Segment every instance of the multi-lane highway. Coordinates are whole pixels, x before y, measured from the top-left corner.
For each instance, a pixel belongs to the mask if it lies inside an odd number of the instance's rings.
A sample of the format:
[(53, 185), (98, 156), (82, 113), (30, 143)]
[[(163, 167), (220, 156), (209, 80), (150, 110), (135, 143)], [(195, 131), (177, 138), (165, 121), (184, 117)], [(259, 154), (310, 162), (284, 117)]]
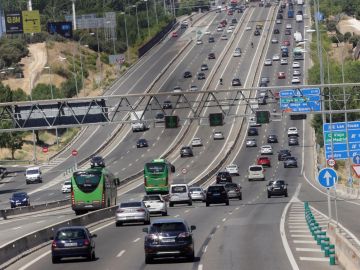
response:
[[(130, 269), (166, 269), (170, 266), (176, 269), (296, 269), (295, 264), (301, 269), (329, 269), (328, 263), (319, 259), (321, 255), (314, 250), (300, 251), (308, 246), (292, 241), (288, 209), (289, 202), (308, 201), (322, 212), (326, 213), (326, 197), (314, 187), (314, 141), (309, 121), (291, 120), (285, 115), (281, 121), (275, 121), (258, 128), (257, 147), (247, 149), (244, 142), (247, 136), (248, 121), (235, 119), (218, 128), (193, 124), (181, 144), (189, 145), (193, 137), (201, 137), (204, 147), (194, 148), (194, 158), (179, 158), (179, 147), (168, 157), (177, 169), (174, 182), (192, 184), (217, 165), (239, 134), (239, 140), (234, 150), (228, 158), (226, 164), (234, 163), (239, 166), (240, 175), (232, 178), (242, 186), (243, 200), (231, 200), (230, 206), (216, 205), (206, 208), (204, 203), (195, 203), (191, 206), (180, 205), (167, 210), (170, 216), (183, 218), (198, 228), (194, 232), (196, 261), (191, 263), (180, 260), (162, 260), (153, 265), (145, 265), (142, 225), (128, 225), (118, 228), (112, 220), (90, 228), (97, 233), (96, 244), (96, 261), (84, 262), (76, 259), (52, 266), (49, 245), (12, 264), (8, 269), (73, 269), (81, 267), (89, 269), (116, 269), (120, 267)], [(304, 24), (284, 19), (280, 25), (275, 23), (278, 6), (268, 8), (255, 6), (247, 8), (244, 12), (229, 16), (225, 13), (210, 13), (175, 39), (169, 39), (139, 63), (112, 91), (131, 91), (142, 92), (152, 83), (158, 72), (183, 46), (188, 46), (169, 67), (153, 87), (161, 92), (169, 92), (167, 99), (174, 101), (172, 93), (174, 86), (179, 86), (184, 90), (195, 83), (200, 90), (230, 88), (232, 78), (239, 78), (245, 87), (259, 86), (260, 77), (270, 77), (269, 86), (291, 85), (293, 37), (284, 34), (286, 24), (291, 24), (293, 32), (297, 30), (304, 33)], [(171, 145), (186, 128), (174, 129), (152, 128), (144, 133), (132, 133), (124, 130), (123, 137), (104, 154), (107, 166), (121, 179), (142, 170), (144, 162), (158, 157), (167, 152)], [(0, 239), (2, 244), (27, 233), (74, 216), (72, 210), (65, 209), (11, 218), (0, 222), (0, 228), (3, 233)], [(260, 153), (259, 147), (267, 143), (267, 135), (277, 135), (279, 142), (273, 145), (274, 155), (270, 156), (272, 166), (265, 171), (266, 180), (284, 179), (288, 184), (289, 198), (279, 197), (267, 198), (266, 183), (262, 181), (249, 182), (247, 178), (248, 167), (255, 163)], [(32, 196), (40, 201), (59, 199), (65, 197), (60, 192), (60, 183), (39, 191), (34, 191), (38, 186), (24, 186), (22, 176), (13, 177), (6, 190), (24, 189), (33, 192)], [(340, 222), (358, 237), (360, 232), (354, 220), (358, 211), (357, 202), (338, 202)], [(86, 129), (88, 140), (79, 140), (84, 157), (91, 154), (112, 128), (91, 128)], [(119, 191), (121, 201), (141, 199), (144, 193), (143, 182), (140, 178)], [(288, 66), (274, 61), (272, 66), (264, 67), (264, 60), (280, 53), (280, 44), (285, 39), (290, 41)], [(229, 40), (221, 40), (216, 29), (221, 19), (233, 17), (238, 20), (234, 32), (227, 34)], [(291, 149), (292, 155), (298, 158), (298, 168), (284, 169), (282, 160), (278, 162), (276, 152), (282, 149)], [(211, 31), (216, 43), (208, 43), (207, 35), (202, 36), (203, 44), (188, 43), (198, 28)], [(293, 126), (299, 129), (300, 146), (288, 146), (287, 129)], [(49, 182), (72, 161), (66, 160), (47, 174), (45, 179)], [(204, 62), (209, 65), (205, 80), (197, 80), (196, 75)], [(150, 144), (149, 148), (136, 148), (135, 144), (138, 138), (146, 138)], [(214, 141), (212, 135), (214, 130), (221, 130), (226, 138), (222, 141)], [(268, 104), (260, 107), (271, 111), (280, 109), (272, 98)], [(254, 36), (255, 25), (260, 23), (264, 24), (260, 36)], [(242, 48), (242, 57), (232, 57), (236, 47)], [(183, 73), (188, 70), (194, 75), (191, 79), (183, 79)], [(277, 74), (280, 70), (286, 72), (286, 79), (278, 79)], [(301, 74), (305, 74), (306, 60), (301, 62)], [(209, 52), (215, 52), (216, 59), (208, 60)], [(210, 178), (203, 184), (205, 188), (215, 181)], [(183, 177), (179, 171), (184, 167), (188, 173)], [(279, 44), (270, 43), (274, 36), (279, 40)], [(273, 34), (274, 28), (278, 28), (281, 34)], [(215, 109), (209, 107), (204, 116)], [(256, 97), (257, 93), (248, 93), (252, 97)], [(219, 86), (220, 77), (225, 82)], [(245, 105), (237, 110), (246, 110)], [(340, 269), (337, 265), (332, 269)]]

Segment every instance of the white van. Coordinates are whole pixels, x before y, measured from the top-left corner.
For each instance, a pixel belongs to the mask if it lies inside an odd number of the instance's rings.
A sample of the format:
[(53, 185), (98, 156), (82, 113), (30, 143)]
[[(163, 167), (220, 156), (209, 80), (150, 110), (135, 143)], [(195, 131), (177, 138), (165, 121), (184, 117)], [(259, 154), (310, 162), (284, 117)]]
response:
[(265, 173), (264, 167), (263, 169), (262, 165), (250, 165), (248, 169), (248, 179), (249, 181), (254, 180), (261, 180), (265, 181), (265, 176), (264, 171)]
[(188, 204), (190, 207), (192, 204), (192, 200), (190, 195), (189, 188), (187, 184), (174, 184), (170, 186), (169, 197), (170, 195), (169, 202), (169, 206), (171, 207), (175, 205), (176, 204)]
[(42, 175), (40, 167), (29, 167), (31, 168), (27, 168), (25, 173), (26, 183), (27, 184), (33, 183), (35, 182), (42, 183)]

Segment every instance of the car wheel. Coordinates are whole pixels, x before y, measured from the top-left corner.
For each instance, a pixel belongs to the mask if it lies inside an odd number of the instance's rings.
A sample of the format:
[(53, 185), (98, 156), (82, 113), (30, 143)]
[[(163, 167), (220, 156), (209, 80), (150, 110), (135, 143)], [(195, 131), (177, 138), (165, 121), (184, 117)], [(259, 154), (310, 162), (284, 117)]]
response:
[(162, 212), (162, 216), (167, 216), (169, 214), (166, 212)]
[(149, 256), (146, 255), (145, 258), (145, 264), (149, 264), (153, 263), (153, 258)]
[(60, 262), (60, 258), (58, 257), (52, 257), (52, 263), (55, 264), (59, 263)]
[(209, 207), (210, 204), (208, 203), (206, 203), (206, 207)]
[(190, 262), (194, 262), (195, 258), (194, 250), (191, 255), (188, 257), (188, 261)]
[(30, 184), (30, 182), (28, 181), (26, 181), (26, 184)]
[(242, 200), (242, 194), (240, 194), (239, 199), (240, 200)]
[(192, 200), (190, 200), (188, 204), (188, 206), (192, 206)]
[(170, 202), (169, 205), (169, 207), (173, 207), (174, 205), (174, 204)]
[(267, 196), (269, 198), (272, 196), (268, 193)]
[(286, 191), (285, 196), (286, 197), (288, 197), (288, 193)]
[(229, 201), (227, 201), (226, 204), (226, 206), (229, 206)]
[(150, 222), (150, 217), (149, 219), (144, 221), (145, 226), (146, 225), (148, 225), (152, 222)]
[(118, 227), (122, 226), (122, 222), (116, 222), (115, 225), (116, 223), (116, 227)]

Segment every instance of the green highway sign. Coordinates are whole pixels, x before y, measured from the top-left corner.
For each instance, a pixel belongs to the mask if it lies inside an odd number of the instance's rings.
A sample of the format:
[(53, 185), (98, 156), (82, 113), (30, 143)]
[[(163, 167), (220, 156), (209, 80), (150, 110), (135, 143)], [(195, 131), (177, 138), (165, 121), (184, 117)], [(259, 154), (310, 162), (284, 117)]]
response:
[(209, 116), (209, 120), (210, 126), (222, 126), (223, 124), (223, 114), (221, 113), (210, 113)]
[(270, 111), (256, 111), (256, 122), (259, 124), (264, 124), (269, 123), (270, 119)]
[(346, 131), (337, 131), (335, 132), (329, 133), (325, 133), (325, 142), (326, 144), (331, 143), (331, 139), (333, 143), (345, 143), (346, 141)]
[(175, 115), (176, 116), (165, 116), (165, 128), (177, 128), (179, 125), (179, 117)]

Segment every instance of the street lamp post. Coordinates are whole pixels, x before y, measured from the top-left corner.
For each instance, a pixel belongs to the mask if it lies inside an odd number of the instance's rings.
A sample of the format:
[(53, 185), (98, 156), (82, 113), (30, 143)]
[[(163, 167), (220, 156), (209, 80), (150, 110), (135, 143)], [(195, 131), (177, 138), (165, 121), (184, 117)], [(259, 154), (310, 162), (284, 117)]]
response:
[(158, 26), (158, 18), (157, 9), (157, 5), (156, 0), (154, 0), (155, 15), (156, 19), (156, 23)]
[(136, 12), (136, 16), (137, 28), (137, 34), (138, 38), (140, 38), (140, 34), (139, 25), (138, 17), (137, 4), (131, 6), (134, 7), (135, 7)]
[(130, 62), (130, 57), (129, 44), (128, 40), (127, 25), (126, 16), (126, 12), (122, 12), (122, 13), (124, 16), (125, 31), (125, 35), (127, 48), (127, 61)]
[(144, 0), (146, 3), (147, 18), (148, 33), (148, 37), (150, 37), (150, 27), (149, 29), (150, 25), (149, 18), (148, 8), (148, 4), (147, 1), (149, 0)]

